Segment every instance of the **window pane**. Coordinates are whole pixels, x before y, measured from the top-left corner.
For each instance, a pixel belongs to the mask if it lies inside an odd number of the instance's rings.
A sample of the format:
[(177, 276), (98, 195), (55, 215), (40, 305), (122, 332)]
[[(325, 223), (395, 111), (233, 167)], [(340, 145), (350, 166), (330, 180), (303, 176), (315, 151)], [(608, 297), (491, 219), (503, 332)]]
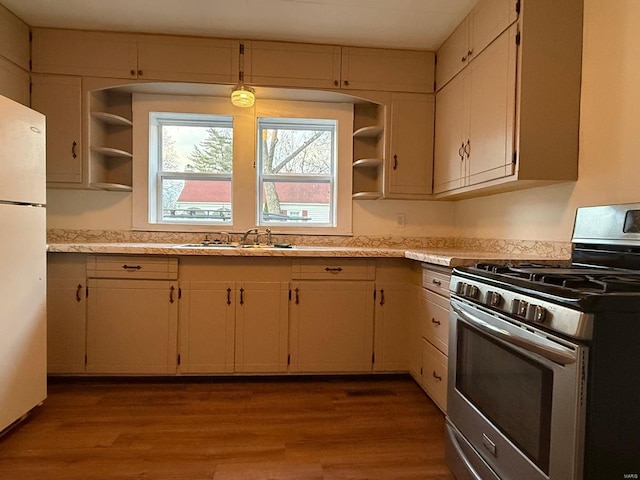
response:
[(287, 182), (265, 181), (263, 185), (263, 205), (261, 211), (261, 224), (267, 224), (282, 223), (288, 225), (300, 225), (333, 224), (331, 204), (332, 197), (331, 186), (330, 182)]
[(162, 179), (162, 220), (172, 222), (182, 222), (231, 223), (231, 180)]
[(233, 128), (221, 126), (161, 124), (162, 139), (161, 158), (161, 170), (168, 172), (232, 173), (233, 140)]
[(333, 152), (334, 148), (333, 129), (329, 130), (325, 128), (304, 128), (298, 129), (263, 126), (260, 130), (261, 143), (260, 147), (262, 174), (269, 174), (331, 175), (333, 168)]

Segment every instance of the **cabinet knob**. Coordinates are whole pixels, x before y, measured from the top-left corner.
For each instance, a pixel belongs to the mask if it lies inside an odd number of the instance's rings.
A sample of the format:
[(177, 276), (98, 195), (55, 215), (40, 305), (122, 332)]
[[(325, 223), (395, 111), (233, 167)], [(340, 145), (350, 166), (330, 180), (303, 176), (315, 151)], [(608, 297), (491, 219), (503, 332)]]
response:
[(338, 80), (334, 80), (333, 82), (334, 86), (339, 86), (339, 82)]
[(130, 75), (133, 76), (137, 75), (136, 74), (136, 70), (132, 69), (130, 71)]
[(467, 58), (466, 54), (465, 56), (461, 57), (461, 61), (462, 63), (466, 62)]
[(467, 57), (470, 57), (473, 53), (473, 49), (469, 49), (467, 55)]
[(138, 76), (143, 76), (143, 70), (138, 70), (137, 72)]
[(343, 82), (344, 86), (349, 86), (349, 84), (350, 84), (348, 80), (346, 80)]

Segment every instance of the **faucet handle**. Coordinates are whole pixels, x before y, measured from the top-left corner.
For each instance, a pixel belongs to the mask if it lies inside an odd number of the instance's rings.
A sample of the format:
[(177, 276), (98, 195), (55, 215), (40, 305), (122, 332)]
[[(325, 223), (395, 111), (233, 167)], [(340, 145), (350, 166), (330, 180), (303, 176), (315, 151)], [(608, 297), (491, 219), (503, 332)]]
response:
[(272, 241), (272, 237), (271, 230), (268, 228), (266, 228), (265, 231), (267, 238), (267, 245), (271, 246), (273, 244)]

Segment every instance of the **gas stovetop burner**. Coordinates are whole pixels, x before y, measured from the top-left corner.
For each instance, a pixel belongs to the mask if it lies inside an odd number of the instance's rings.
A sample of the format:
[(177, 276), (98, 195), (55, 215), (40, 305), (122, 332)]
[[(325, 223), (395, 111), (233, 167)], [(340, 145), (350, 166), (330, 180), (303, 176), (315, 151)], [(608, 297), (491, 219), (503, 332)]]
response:
[(536, 290), (536, 284), (548, 285), (579, 292), (594, 293), (640, 292), (640, 272), (627, 272), (615, 269), (592, 267), (568, 267), (531, 264), (509, 265), (486, 263), (480, 263), (473, 267), (481, 276), (484, 271), (491, 273), (493, 278), (502, 278), (506, 281), (514, 278), (530, 283), (529, 289)]

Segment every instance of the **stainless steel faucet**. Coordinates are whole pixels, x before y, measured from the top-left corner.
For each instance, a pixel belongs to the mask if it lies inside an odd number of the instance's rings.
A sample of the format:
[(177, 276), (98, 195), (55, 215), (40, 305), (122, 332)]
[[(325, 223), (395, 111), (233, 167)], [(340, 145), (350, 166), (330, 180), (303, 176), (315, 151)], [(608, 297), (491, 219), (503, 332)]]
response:
[(241, 240), (241, 243), (245, 245), (248, 244), (247, 241), (248, 236), (252, 233), (256, 234), (256, 238), (254, 242), (255, 243), (257, 243), (258, 228), (251, 228), (253, 229), (249, 229), (246, 231), (244, 233)]

